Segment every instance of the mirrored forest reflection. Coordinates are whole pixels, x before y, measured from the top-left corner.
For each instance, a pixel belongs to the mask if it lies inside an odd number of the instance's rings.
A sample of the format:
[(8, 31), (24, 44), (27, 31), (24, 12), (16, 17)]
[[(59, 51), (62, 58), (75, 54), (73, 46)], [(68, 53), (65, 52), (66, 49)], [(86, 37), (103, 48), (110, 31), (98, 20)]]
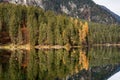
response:
[(69, 80), (74, 79), (78, 79), (83, 80), (81, 79), (90, 80), (102, 80), (108, 78), (115, 70), (119, 68), (120, 64), (119, 56), (120, 58), (120, 52), (119, 48), (107, 47), (94, 47), (87, 50), (85, 49), (72, 49), (69, 51), (64, 50), (66, 49), (53, 50), (55, 49), (47, 50), (41, 50), (31, 49), (30, 51), (22, 50), (9, 51), (7, 50), (0, 50), (0, 80), (59, 80), (64, 79)]
[[(45, 11), (37, 7), (29, 6), (17, 5), (6, 3), (7, 4), (1, 3), (0, 6), (0, 80), (73, 80), (71, 79), (79, 80), (103, 80), (107, 78), (113, 74), (119, 67), (120, 65), (120, 49), (114, 46), (120, 46), (120, 34), (119, 36), (120, 31), (120, 27), (117, 26), (119, 25), (106, 25), (95, 23), (90, 22), (66, 16), (65, 14), (57, 14), (51, 11)], [(96, 46), (97, 47), (92, 47), (92, 46)], [(110, 47), (113, 46), (115, 47)]]

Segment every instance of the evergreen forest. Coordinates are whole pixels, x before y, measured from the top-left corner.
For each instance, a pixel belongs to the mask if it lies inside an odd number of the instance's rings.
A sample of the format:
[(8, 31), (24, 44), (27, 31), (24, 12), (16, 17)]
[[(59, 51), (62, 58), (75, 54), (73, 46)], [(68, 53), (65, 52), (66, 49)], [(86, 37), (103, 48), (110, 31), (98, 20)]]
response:
[(119, 44), (120, 42), (120, 26), (114, 25), (114, 24), (112, 25), (102, 24), (90, 22), (83, 20), (78, 19), (66, 16), (65, 14), (57, 14), (51, 11), (45, 11), (40, 8), (33, 6), (18, 5), (7, 3), (1, 3), (0, 6), (0, 44), (4, 44), (21, 45), (29, 44), (30, 46), (45, 45), (57, 45), (70, 47), (71, 46), (80, 46), (96, 44), (107, 44), (105, 43), (114, 44)]
[(52, 11), (44, 11), (41, 9), (37, 7), (30, 6), (16, 5), (11, 4), (7, 3), (9, 4), (0, 4), (0, 41), (1, 44), (7, 43), (9, 44), (11, 43), (15, 45), (20, 45), (29, 44), (33, 46), (38, 45), (63, 45), (61, 46), (68, 45), (73, 45), (77, 46), (83, 44), (87, 44), (88, 27), (88, 23), (85, 21), (81, 21), (81, 20), (70, 17), (68, 17), (65, 15), (58, 14), (58, 15), (53, 13)]

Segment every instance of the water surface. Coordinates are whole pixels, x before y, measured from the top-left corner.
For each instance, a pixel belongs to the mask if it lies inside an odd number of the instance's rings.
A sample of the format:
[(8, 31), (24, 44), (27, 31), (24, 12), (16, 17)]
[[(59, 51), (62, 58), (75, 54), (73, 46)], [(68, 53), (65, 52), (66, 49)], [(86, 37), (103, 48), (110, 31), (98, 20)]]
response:
[(30, 51), (22, 50), (8, 51), (10, 50), (0, 50), (0, 80), (104, 80), (108, 78), (113, 74), (118, 71), (119, 71), (120, 67), (120, 49), (117, 47), (92, 47), (94, 48), (86, 49), (72, 49), (69, 51), (63, 50), (65, 49), (56, 50), (50, 49), (52, 50), (36, 50), (34, 49)]

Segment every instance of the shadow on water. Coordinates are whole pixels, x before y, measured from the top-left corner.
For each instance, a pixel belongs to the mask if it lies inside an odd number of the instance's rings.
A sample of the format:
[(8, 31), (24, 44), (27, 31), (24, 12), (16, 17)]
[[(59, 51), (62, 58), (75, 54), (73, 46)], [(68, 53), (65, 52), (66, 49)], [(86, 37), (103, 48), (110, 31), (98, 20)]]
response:
[(79, 80), (103, 80), (109, 77), (110, 76), (119, 68), (120, 64), (120, 52), (119, 48), (107, 47), (92, 47), (94, 48), (90, 48), (88, 52), (86, 49), (72, 49), (69, 51), (63, 50), (65, 49), (53, 50), (55, 49), (47, 50), (38, 50), (32, 49), (31, 51), (21, 50), (10, 51), (4, 50), (0, 50), (0, 80), (59, 80), (63, 79), (68, 80), (74, 80), (72, 79)]

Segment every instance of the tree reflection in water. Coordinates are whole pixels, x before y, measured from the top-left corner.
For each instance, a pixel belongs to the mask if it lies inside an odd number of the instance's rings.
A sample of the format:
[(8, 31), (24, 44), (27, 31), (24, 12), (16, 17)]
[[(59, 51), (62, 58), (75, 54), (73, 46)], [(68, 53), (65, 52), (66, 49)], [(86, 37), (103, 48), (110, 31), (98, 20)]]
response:
[[(0, 50), (0, 80), (59, 80), (63, 79), (70, 80), (74, 79), (77, 80), (77, 79), (82, 80), (101, 80), (106, 78), (110, 76), (119, 66), (119, 64), (120, 60), (118, 59), (120, 55), (119, 53), (119, 49), (105, 48), (91, 48), (89, 52), (84, 49), (73, 49), (69, 51), (63, 50), (65, 49), (55, 50), (54, 49), (48, 50), (38, 50), (32, 49), (31, 51), (21, 50), (18, 51), (18, 50), (10, 52), (11, 51)], [(108, 64), (108, 60), (109, 58), (109, 62)], [(114, 55), (111, 54), (114, 53)], [(111, 60), (112, 59), (114, 60)]]
[[(5, 62), (0, 62), (1, 63), (0, 68), (1, 79), (4, 80), (8, 79), (13, 80), (27, 80), (25, 79), (32, 80), (39, 80), (58, 79), (62, 79), (69, 75), (73, 75), (73, 74), (78, 72), (83, 69), (88, 69), (88, 61), (86, 56), (84, 55), (86, 54), (85, 51), (83, 53), (82, 50), (74, 50), (74, 49), (70, 51), (69, 52), (63, 49), (59, 50), (34, 50), (34, 49), (29, 52), (24, 50), (14, 51), (10, 54), (7, 61)], [(2, 54), (1, 57), (2, 61), (8, 58), (2, 58), (3, 55), (8, 55), (6, 54)], [(5, 63), (7, 66), (6, 70), (3, 70), (3, 67)], [(82, 61), (83, 59), (83, 63)]]

